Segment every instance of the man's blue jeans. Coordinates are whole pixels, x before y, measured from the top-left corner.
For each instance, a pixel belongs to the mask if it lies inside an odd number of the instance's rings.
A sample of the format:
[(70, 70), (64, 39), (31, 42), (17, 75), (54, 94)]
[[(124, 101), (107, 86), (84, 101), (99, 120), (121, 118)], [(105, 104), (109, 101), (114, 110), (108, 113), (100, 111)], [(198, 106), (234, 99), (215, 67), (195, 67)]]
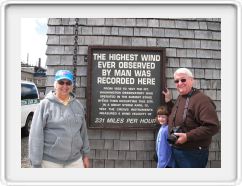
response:
[(175, 167), (178, 168), (205, 168), (207, 164), (208, 160), (208, 156), (209, 152), (208, 149), (204, 149), (186, 150), (180, 149), (172, 147), (172, 150), (174, 157), (176, 165)]

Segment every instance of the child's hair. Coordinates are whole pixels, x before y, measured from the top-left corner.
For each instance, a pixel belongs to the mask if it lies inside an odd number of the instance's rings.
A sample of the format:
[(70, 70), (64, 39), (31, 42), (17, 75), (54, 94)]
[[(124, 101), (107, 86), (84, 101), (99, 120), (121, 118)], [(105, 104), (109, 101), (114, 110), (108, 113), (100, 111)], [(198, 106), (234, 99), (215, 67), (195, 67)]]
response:
[(169, 114), (168, 110), (166, 106), (160, 106), (157, 110), (157, 115), (169, 115)]

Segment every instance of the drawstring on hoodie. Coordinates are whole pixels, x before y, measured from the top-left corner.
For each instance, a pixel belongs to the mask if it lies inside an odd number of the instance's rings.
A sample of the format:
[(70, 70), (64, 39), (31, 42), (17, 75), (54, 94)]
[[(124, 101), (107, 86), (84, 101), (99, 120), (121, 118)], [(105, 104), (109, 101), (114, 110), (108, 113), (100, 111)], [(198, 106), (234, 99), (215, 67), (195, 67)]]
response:
[[(72, 109), (72, 104), (70, 104), (70, 108), (74, 116), (76, 115), (75, 114), (73, 107)], [(76, 122), (77, 123), (78, 122), (75, 116), (75, 123)]]
[(62, 108), (62, 105), (58, 104), (58, 105), (60, 108), (60, 113), (61, 117), (64, 117), (64, 112)]

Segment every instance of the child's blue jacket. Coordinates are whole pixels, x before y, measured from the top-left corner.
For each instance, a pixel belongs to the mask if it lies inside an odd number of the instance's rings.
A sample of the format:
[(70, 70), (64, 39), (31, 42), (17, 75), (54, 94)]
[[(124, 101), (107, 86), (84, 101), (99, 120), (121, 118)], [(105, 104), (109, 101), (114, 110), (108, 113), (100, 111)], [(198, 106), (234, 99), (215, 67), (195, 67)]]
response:
[(156, 143), (156, 151), (158, 159), (157, 168), (173, 167), (175, 166), (175, 162), (172, 154), (171, 147), (167, 140), (168, 134), (168, 126), (167, 124), (163, 124), (160, 128), (157, 136)]

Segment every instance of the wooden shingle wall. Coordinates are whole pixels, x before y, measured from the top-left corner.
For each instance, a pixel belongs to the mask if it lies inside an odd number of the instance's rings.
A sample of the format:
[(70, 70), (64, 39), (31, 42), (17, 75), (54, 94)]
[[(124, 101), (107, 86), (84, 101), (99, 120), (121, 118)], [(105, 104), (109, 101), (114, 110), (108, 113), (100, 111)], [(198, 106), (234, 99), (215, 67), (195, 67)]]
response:
[[(77, 88), (76, 93), (78, 98), (86, 108), (87, 68), (87, 50), (89, 45), (106, 45), (154, 47), (161, 47), (166, 48), (166, 54), (167, 58), (166, 69), (167, 86), (172, 92), (174, 100), (178, 96), (173, 81), (173, 74), (176, 69), (180, 67), (188, 67), (193, 73), (196, 80), (196, 87), (212, 98), (217, 107), (217, 111), (220, 121), (221, 104), (221, 19), (156, 19), (147, 18), (143, 19), (133, 19), (124, 18), (120, 19), (104, 18), (91, 19), (85, 18), (79, 18), (78, 37), (77, 80), (76, 84)], [(88, 130), (91, 149), (91, 167), (96, 168), (110, 167), (111, 168), (121, 167), (130, 168), (143, 168), (156, 167), (153, 157), (155, 146), (155, 131), (128, 130), (124, 131), (106, 130)], [(47, 61), (47, 92), (53, 88), (54, 76), (55, 72), (60, 69), (66, 69), (73, 70), (74, 29), (75, 22), (74, 18), (52, 18), (48, 20)], [(209, 161), (207, 167), (221, 167), (221, 138), (219, 132), (213, 139), (210, 149)]]

